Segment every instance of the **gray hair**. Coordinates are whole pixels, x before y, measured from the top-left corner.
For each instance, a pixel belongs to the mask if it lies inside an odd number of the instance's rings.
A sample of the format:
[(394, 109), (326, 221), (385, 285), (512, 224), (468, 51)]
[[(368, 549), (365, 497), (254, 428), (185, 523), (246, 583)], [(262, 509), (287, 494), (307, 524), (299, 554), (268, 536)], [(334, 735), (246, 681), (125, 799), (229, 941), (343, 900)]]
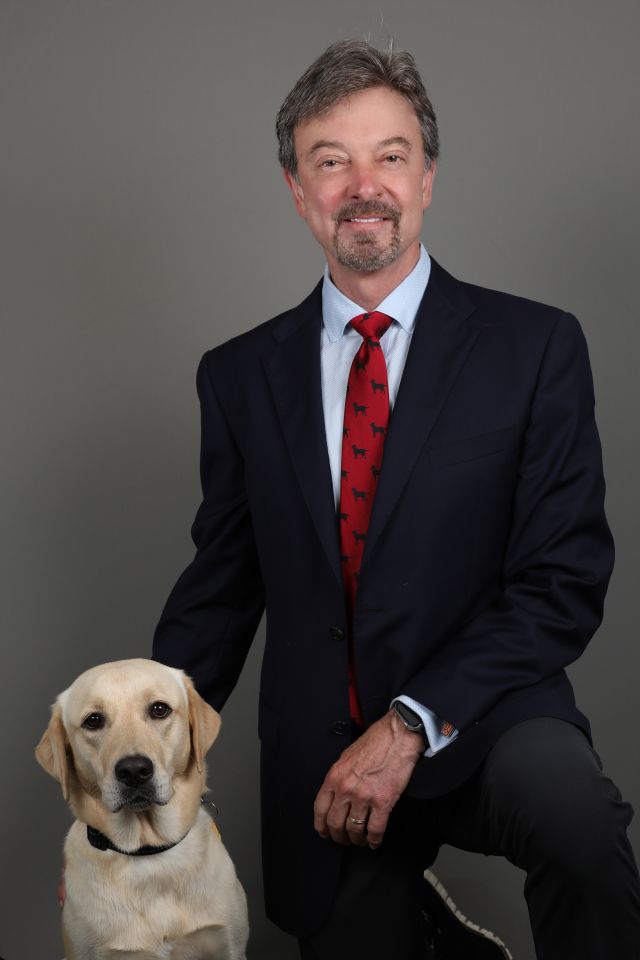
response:
[(285, 171), (297, 177), (297, 159), (295, 151), (294, 134), (297, 125), (323, 114), (351, 94), (373, 87), (388, 87), (405, 97), (415, 111), (420, 124), (426, 165), (429, 169), (439, 155), (439, 139), (435, 114), (412, 55), (407, 52), (394, 52), (392, 40), (385, 51), (381, 51), (365, 41), (345, 40), (333, 43), (304, 73), (284, 100), (276, 118), (276, 132), (279, 144), (279, 161)]

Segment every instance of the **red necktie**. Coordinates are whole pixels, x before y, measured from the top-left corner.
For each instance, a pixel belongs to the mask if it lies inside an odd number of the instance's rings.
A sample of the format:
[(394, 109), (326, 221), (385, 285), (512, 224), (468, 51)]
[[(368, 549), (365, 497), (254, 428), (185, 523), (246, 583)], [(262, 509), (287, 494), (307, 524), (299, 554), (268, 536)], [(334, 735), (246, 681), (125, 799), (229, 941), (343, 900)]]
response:
[[(353, 361), (349, 375), (345, 401), (341, 470), (340, 503), (339, 507), (341, 558), (349, 614), (352, 619), (358, 583), (358, 578), (378, 479), (381, 470), (384, 444), (389, 420), (387, 369), (380, 341), (393, 319), (378, 311), (360, 315), (351, 320), (351, 326), (363, 337), (363, 341)], [(352, 655), (350, 654), (349, 690), (351, 718), (362, 726), (362, 715), (358, 697)]]

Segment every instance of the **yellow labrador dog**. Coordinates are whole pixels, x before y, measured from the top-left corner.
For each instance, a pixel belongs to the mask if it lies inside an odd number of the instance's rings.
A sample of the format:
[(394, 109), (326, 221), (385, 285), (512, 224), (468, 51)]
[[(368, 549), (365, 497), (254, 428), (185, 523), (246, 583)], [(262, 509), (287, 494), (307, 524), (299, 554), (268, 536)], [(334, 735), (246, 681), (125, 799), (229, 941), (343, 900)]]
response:
[(65, 842), (66, 898), (62, 914), (63, 938), (67, 960), (244, 960), (248, 934), (246, 899), (232, 863), (209, 816), (200, 803), (206, 787), (204, 757), (219, 732), (220, 717), (198, 694), (184, 672), (143, 658), (103, 664), (86, 671), (56, 699), (48, 727), (35, 752), (45, 770), (57, 780), (76, 817)]

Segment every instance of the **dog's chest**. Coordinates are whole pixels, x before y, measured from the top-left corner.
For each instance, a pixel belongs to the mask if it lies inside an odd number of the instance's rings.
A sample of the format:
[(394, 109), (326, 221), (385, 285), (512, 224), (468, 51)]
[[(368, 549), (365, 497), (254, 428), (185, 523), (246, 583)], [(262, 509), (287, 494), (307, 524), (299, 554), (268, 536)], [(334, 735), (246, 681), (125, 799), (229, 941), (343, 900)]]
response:
[(193, 841), (159, 855), (132, 858), (112, 851), (93, 851), (87, 856), (86, 839), (79, 830), (77, 836), (69, 838), (66, 875), (67, 899), (63, 914), (63, 921), (72, 941), (98, 943), (116, 950), (159, 950), (164, 942), (178, 938), (207, 925), (228, 922), (223, 904), (219, 902), (218, 892), (227, 879), (221, 876), (217, 859), (221, 860), (223, 871), (227, 857), (221, 843), (209, 832), (189, 839)]

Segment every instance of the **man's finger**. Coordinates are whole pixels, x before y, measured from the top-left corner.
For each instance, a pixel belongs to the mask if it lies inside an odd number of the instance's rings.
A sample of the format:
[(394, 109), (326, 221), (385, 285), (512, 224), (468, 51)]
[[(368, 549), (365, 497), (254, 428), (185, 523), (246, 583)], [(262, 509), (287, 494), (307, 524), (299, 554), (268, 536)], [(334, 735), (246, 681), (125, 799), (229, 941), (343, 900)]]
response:
[(330, 809), (334, 799), (334, 791), (328, 788), (321, 787), (316, 797), (314, 804), (314, 829), (323, 837), (328, 838), (330, 834), (327, 823), (327, 815)]
[(349, 812), (346, 822), (346, 829), (351, 843), (362, 846), (367, 844), (367, 822), (369, 815), (369, 810), (355, 811), (353, 807)]
[(378, 809), (371, 812), (367, 826), (367, 833), (366, 837), (368, 845), (373, 848), (379, 847), (382, 842), (388, 821), (389, 815), (389, 811), (383, 811)]
[(333, 802), (327, 814), (326, 819), (327, 827), (331, 837), (334, 841), (343, 844), (350, 844), (350, 839), (347, 831), (349, 822), (348, 818), (351, 805), (351, 801), (346, 798), (341, 800), (334, 794)]

